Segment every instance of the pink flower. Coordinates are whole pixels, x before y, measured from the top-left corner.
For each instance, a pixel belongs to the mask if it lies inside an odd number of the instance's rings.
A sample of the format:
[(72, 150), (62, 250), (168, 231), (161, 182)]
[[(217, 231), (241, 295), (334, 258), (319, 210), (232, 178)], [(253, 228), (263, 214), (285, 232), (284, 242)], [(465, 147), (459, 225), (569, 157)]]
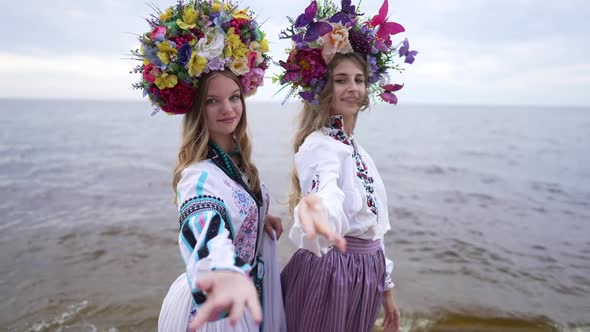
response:
[(349, 31), (350, 27), (346, 27), (339, 23), (330, 23), (332, 27), (332, 31), (326, 34), (320, 38), (320, 43), (323, 47), (323, 58), (328, 64), (336, 53), (346, 53), (353, 52), (353, 49), (350, 43), (349, 38)]
[(165, 39), (166, 31), (167, 31), (165, 26), (158, 26), (152, 30), (151, 37), (152, 40), (157, 41), (155, 40), (162, 41)]
[(242, 85), (245, 96), (253, 95), (256, 92), (257, 88), (263, 85), (264, 75), (264, 70), (257, 68), (252, 68), (249, 72), (241, 76), (240, 81)]
[(154, 83), (157, 75), (161, 72), (159, 69), (152, 64), (148, 64), (144, 69), (142, 75), (143, 75), (143, 79), (149, 83)]
[(253, 68), (256, 66), (257, 54), (255, 51), (250, 51), (247, 56), (248, 60), (248, 66), (249, 68)]
[(281, 83), (295, 82), (293, 83), (297, 84), (309, 85), (314, 79), (319, 80), (325, 75), (327, 71), (326, 64), (322, 56), (322, 50), (318, 48), (306, 49), (295, 50), (291, 52), (286, 62), (280, 62), (280, 65), (287, 71)]

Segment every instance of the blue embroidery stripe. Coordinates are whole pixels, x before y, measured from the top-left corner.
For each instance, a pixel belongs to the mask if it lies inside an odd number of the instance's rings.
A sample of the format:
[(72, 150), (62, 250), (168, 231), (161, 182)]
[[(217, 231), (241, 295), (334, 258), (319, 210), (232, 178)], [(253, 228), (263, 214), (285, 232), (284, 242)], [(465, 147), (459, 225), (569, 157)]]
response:
[(208, 172), (204, 171), (203, 171), (200, 176), (197, 184), (196, 191), (196, 195), (198, 196), (203, 195), (203, 191), (204, 185), (208, 175)]

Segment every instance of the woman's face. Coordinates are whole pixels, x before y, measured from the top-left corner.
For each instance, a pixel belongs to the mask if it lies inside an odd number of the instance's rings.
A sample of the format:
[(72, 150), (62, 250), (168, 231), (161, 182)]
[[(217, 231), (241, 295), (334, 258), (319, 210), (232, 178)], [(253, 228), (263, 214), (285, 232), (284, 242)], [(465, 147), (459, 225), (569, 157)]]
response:
[(234, 80), (222, 74), (216, 74), (209, 78), (207, 90), (205, 98), (205, 118), (210, 137), (214, 140), (221, 141), (221, 137), (228, 135), (232, 135), (236, 128), (241, 118), (243, 110), (240, 89)]
[(357, 114), (366, 92), (365, 80), (366, 80), (363, 70), (357, 63), (349, 59), (344, 59), (337, 65), (332, 72), (333, 92), (330, 108), (330, 113), (333, 115), (340, 114), (346, 117)]

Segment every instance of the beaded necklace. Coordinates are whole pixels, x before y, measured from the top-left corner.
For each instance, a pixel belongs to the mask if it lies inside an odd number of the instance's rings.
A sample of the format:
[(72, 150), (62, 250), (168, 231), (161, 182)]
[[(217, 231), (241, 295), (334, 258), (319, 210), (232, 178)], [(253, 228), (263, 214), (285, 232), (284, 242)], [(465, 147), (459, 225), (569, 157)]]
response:
[(218, 144), (213, 141), (210, 141), (210, 143), (211, 147), (215, 150), (222, 159), (226, 168), (230, 173), (232, 177), (236, 178), (236, 175), (232, 166), (232, 163), (230, 159), (233, 156), (239, 155), (239, 151), (237, 147), (235, 147), (234, 151), (230, 152), (229, 154), (224, 151)]
[[(241, 185), (252, 197), (256, 201), (258, 206), (261, 206), (262, 200), (261, 192), (253, 193), (250, 188), (249, 185), (250, 182), (245, 174), (243, 174), (231, 159), (230, 155), (239, 155), (240, 153), (239, 149), (236, 146), (235, 150), (228, 154), (217, 144), (213, 141), (209, 141), (209, 145), (212, 151), (217, 157), (213, 159), (216, 164), (231, 178)], [(208, 154), (208, 158), (212, 158), (214, 156)]]

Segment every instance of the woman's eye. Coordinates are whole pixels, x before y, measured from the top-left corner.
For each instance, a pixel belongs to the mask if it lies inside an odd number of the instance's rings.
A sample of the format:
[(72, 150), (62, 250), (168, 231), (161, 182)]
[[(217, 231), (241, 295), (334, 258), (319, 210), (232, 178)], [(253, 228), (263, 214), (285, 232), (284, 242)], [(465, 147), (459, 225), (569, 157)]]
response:
[(214, 99), (207, 99), (206, 102), (208, 104), (212, 104), (216, 102), (216, 100)]
[(240, 96), (239, 95), (235, 95), (230, 98), (233, 102), (234, 101), (240, 100)]

